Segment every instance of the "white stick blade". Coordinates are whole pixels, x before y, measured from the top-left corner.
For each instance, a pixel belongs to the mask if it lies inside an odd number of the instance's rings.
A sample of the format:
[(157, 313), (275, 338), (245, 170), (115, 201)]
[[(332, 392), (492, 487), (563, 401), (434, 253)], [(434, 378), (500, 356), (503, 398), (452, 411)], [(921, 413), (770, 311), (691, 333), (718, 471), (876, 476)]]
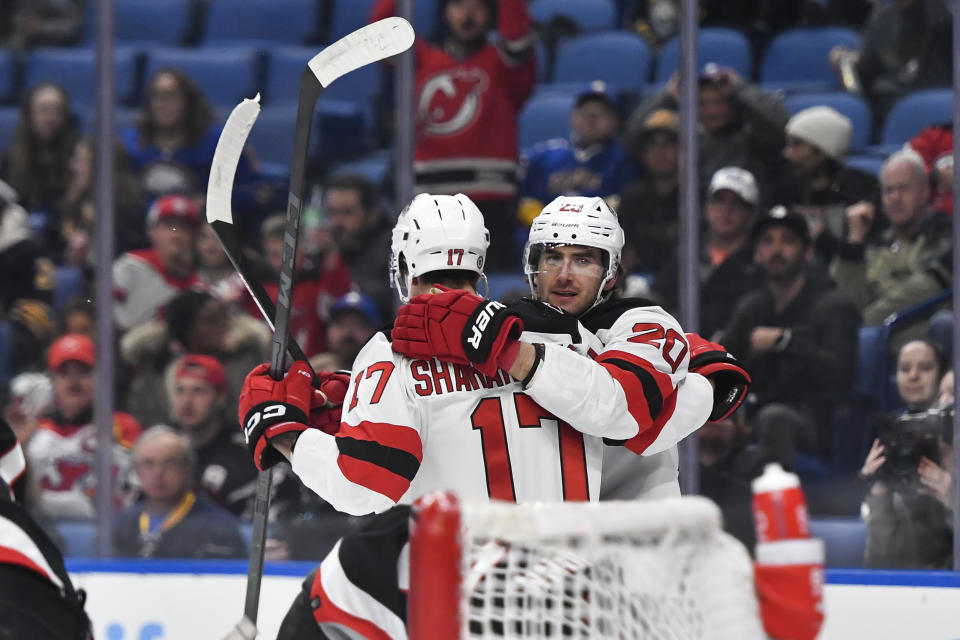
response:
[(403, 52), (414, 43), (414, 31), (409, 22), (400, 17), (390, 17), (365, 26), (333, 43), (311, 59), (307, 64), (323, 87), (327, 87), (336, 79), (358, 68)]
[(211, 166), (207, 192), (206, 212), (208, 223), (219, 220), (233, 225), (231, 205), (234, 177), (247, 138), (260, 112), (259, 93), (252, 99), (245, 99), (233, 109), (224, 126), (216, 147)]

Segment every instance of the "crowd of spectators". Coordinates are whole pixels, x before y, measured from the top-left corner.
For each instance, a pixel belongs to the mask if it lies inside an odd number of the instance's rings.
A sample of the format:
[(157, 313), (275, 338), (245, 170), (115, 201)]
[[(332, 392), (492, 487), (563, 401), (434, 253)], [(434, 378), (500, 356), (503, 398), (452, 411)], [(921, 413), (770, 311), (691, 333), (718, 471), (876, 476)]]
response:
[[(205, 185), (222, 124), (199, 86), (182, 70), (164, 67), (147, 79), (135, 124), (119, 134), (114, 157), (116, 240), (113, 300), (92, 300), (97, 210), (93, 194), (95, 145), (78, 127), (68, 93), (54, 82), (24, 88), (17, 131), (0, 164), (0, 263), (5, 275), (0, 291), (0, 351), (7, 383), (4, 412), (29, 455), (33, 508), (52, 518), (90, 519), (93, 514), (95, 433), (92, 412), (95, 385), (93, 331), (97, 307), (112, 312), (117, 338), (114, 466), (117, 551), (125, 555), (244, 555), (235, 524), (250, 520), (256, 474), (236, 426), (237, 394), (246, 371), (269, 357), (270, 333), (204, 218)], [(835, 409), (858, 375), (858, 331), (951, 289), (952, 132), (947, 125), (930, 127), (884, 161), (878, 175), (850, 166), (851, 119), (825, 104), (790, 114), (780, 92), (768, 90), (731, 69), (707, 62), (698, 77), (702, 217), (700, 334), (722, 342), (754, 375), (753, 392), (741, 411), (702, 430), (700, 457), (704, 491), (727, 509), (729, 527), (749, 538), (744, 508), (749, 480), (771, 459), (803, 472), (805, 462), (868, 453), (832, 451)], [(680, 179), (678, 76), (645, 95), (630, 95), (599, 79), (573, 89), (569, 136), (517, 150), (517, 115), (536, 85), (534, 33), (549, 26), (532, 24), (523, 0), (451, 0), (442, 4), (438, 39), (416, 41), (416, 189), (469, 194), (483, 211), (492, 237), (488, 271), (516, 272), (519, 239), (541, 207), (558, 195), (600, 195), (617, 208), (626, 234), (624, 270), (644, 277), (653, 301), (677, 312)], [(316, 194), (304, 211), (291, 318), (292, 334), (319, 369), (349, 369), (358, 350), (394, 311), (387, 264), (397, 204), (385, 188), (360, 175), (316, 172), (309, 176)], [(880, 124), (893, 100), (916, 88), (949, 83), (949, 52), (935, 58), (926, 45), (949, 46), (949, 21), (942, 0), (899, 0), (893, 3), (847, 2), (776, 2), (704, 2), (703, 25), (739, 28), (758, 52), (784, 28), (830, 22), (864, 30), (861, 51), (836, 49), (829, 56), (840, 74), (853, 68)], [(249, 151), (239, 161), (234, 202), (260, 282), (275, 297), (283, 242), (285, 192), (263, 174)], [(326, 549), (304, 543), (320, 521), (338, 516), (277, 469), (270, 557), (322, 557)], [(0, 34), (13, 47), (73, 43), (79, 26), (75, 3), (11, 3), (18, 9), (0, 16)], [(897, 386), (910, 413), (927, 410), (907, 399), (902, 361), (918, 343), (943, 353), (951, 345), (923, 342), (931, 315), (949, 329), (948, 300), (897, 331), (889, 348), (898, 353)], [(624, 24), (658, 47), (675, 33), (679, 2), (629, 2)], [(872, 565), (890, 564), (891, 543), (873, 536), (886, 507), (901, 515), (914, 504), (877, 480), (869, 490)], [(79, 274), (76, 298), (54, 304), (55, 273), (65, 269)], [(884, 449), (878, 439), (862, 469), (873, 477)], [(393, 12), (392, 0), (377, 2), (370, 19)], [(919, 474), (934, 464), (950, 482), (953, 471), (926, 457)], [(62, 8), (38, 22), (46, 4)], [(937, 380), (950, 365), (938, 361)]]

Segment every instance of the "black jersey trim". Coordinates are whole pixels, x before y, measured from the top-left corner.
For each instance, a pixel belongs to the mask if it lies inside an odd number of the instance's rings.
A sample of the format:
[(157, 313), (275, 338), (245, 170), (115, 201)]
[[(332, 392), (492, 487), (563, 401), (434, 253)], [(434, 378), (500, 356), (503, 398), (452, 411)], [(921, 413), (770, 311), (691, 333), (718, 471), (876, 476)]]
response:
[(650, 414), (650, 418), (655, 421), (663, 410), (664, 400), (660, 389), (651, 373), (642, 367), (635, 364), (619, 358), (605, 358), (600, 361), (603, 364), (611, 364), (627, 372), (631, 373), (637, 377), (641, 383)]
[(381, 444), (371, 440), (361, 440), (342, 436), (338, 436), (336, 440), (339, 452), (343, 455), (374, 464), (406, 479), (411, 482), (418, 471), (420, 463), (414, 455), (406, 451)]

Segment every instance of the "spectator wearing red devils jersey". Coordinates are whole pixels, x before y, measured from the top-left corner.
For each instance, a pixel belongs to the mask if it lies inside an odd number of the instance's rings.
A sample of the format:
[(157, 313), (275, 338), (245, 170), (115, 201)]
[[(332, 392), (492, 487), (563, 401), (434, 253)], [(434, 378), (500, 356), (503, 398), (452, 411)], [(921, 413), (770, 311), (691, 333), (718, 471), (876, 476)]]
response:
[[(443, 36), (438, 44), (418, 38), (415, 43), (416, 136), (414, 146), (414, 167), (417, 192), (448, 194), (465, 193), (483, 211), (486, 225), (491, 231), (494, 247), (489, 256), (495, 266), (512, 267), (516, 258), (512, 250), (518, 168), (516, 123), (518, 112), (532, 91), (536, 80), (536, 68), (530, 19), (524, 0), (446, 0), (439, 3), (439, 15)], [(370, 22), (394, 15), (395, 0), (379, 0), (371, 13)], [(488, 40), (488, 30), (495, 22), (499, 38)]]
[(86, 640), (90, 637), (90, 623), (83, 609), (85, 594), (75, 589), (65, 569), (62, 556), (53, 542), (20, 504), (24, 491), (25, 457), (14, 433), (6, 421), (0, 420), (0, 638), (29, 638), (39, 640)]

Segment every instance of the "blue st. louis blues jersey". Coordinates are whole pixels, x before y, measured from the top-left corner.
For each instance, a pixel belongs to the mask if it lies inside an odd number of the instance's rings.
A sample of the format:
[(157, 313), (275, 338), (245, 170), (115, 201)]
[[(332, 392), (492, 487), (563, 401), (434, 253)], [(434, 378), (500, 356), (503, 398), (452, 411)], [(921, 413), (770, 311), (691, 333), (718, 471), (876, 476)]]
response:
[(522, 197), (535, 199), (542, 203), (547, 203), (561, 195), (607, 197), (617, 193), (636, 173), (635, 166), (619, 142), (614, 141), (604, 146), (595, 146), (585, 149), (578, 148), (570, 140), (554, 139), (537, 144), (525, 151), (521, 168), (522, 183), (521, 188)]

